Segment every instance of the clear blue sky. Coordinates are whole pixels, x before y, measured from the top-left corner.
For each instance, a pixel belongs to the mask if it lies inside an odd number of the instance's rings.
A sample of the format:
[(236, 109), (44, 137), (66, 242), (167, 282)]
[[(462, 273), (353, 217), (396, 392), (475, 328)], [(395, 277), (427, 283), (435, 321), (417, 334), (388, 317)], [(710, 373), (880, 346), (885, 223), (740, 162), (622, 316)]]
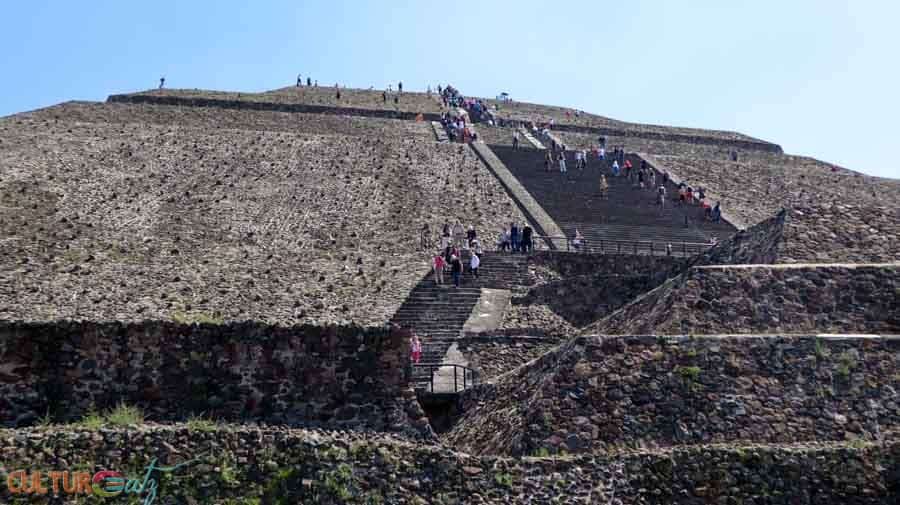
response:
[(168, 86), (243, 91), (265, 90), (291, 84), (298, 72), (328, 84), (381, 87), (402, 79), (407, 88), (450, 82), (468, 95), (491, 96), (506, 90), (516, 99), (574, 107), (623, 120), (739, 131), (781, 144), (787, 152), (812, 156), (871, 174), (900, 178), (900, 170), (894, 150), (900, 117), (900, 2), (807, 0), (707, 1), (529, 1), (442, 2), (426, 0), (368, 2), (335, 0), (224, 1), (33, 1), (4, 3), (4, 26), (0, 36), (3, 76), (0, 82), (0, 116), (74, 99), (103, 100), (108, 94), (150, 88), (165, 74)]

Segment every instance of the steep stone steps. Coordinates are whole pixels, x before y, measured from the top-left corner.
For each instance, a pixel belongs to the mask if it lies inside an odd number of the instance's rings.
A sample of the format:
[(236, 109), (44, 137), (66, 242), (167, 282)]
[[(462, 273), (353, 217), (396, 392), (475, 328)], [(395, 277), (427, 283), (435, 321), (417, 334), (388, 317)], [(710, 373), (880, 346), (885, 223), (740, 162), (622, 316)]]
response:
[[(589, 248), (599, 247), (601, 243), (624, 242), (624, 244), (604, 244), (604, 250), (619, 250), (630, 253), (650, 254), (652, 242), (653, 251), (665, 251), (666, 244), (672, 244), (674, 252), (685, 249), (681, 244), (707, 244), (712, 236), (722, 240), (736, 231), (730, 224), (705, 221), (702, 209), (698, 206), (674, 205), (678, 189), (670, 182), (667, 186), (667, 203), (662, 209), (656, 205), (656, 192), (648, 188), (640, 189), (635, 172), (632, 178), (611, 175), (608, 164), (589, 157), (587, 167), (582, 170), (574, 169), (574, 153), (567, 153), (567, 174), (560, 173), (556, 166), (547, 171), (544, 165), (545, 151), (525, 148), (514, 150), (507, 146), (491, 146), (496, 154), (523, 185), (557, 222), (569, 238), (573, 237), (576, 228), (584, 235)], [(606, 174), (609, 188), (606, 198), (601, 198), (599, 181), (601, 174)], [(703, 250), (701, 245), (694, 245), (693, 251)], [(633, 159), (632, 163), (637, 167), (641, 161)], [(632, 242), (645, 242), (641, 248)], [(657, 176), (656, 185), (661, 184), (662, 179)]]
[[(429, 273), (413, 290), (391, 319), (392, 323), (414, 331), (422, 342), (421, 364), (440, 364), (451, 345), (460, 337), (464, 326), (481, 296), (481, 288), (505, 289), (515, 284), (524, 282), (527, 277), (527, 256), (522, 254), (488, 252), (482, 253), (478, 279), (474, 277), (468, 267), (470, 258), (469, 251), (463, 250), (462, 260), (466, 266), (459, 289), (452, 286), (452, 277), (448, 274), (444, 275), (445, 285), (435, 285), (433, 273)], [(414, 383), (421, 384), (429, 380), (429, 372), (415, 367), (412, 379)]]
[(519, 129), (520, 133), (524, 136), (525, 140), (529, 142), (533, 146), (537, 149), (542, 149), (540, 150), (546, 149), (542, 142), (535, 137), (527, 128), (521, 127)]

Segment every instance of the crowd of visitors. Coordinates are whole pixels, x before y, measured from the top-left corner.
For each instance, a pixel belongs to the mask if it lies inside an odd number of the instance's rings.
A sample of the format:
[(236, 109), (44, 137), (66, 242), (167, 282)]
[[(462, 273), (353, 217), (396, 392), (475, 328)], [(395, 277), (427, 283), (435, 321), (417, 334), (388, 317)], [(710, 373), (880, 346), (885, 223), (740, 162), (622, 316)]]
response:
[[(478, 278), (484, 249), (475, 227), (470, 225), (467, 230), (458, 219), (454, 224), (446, 223), (440, 228), (437, 240), (433, 240), (431, 227), (427, 223), (421, 228), (420, 245), (423, 251), (435, 250), (431, 260), (435, 284), (440, 285), (444, 284), (445, 274), (449, 274), (454, 287), (459, 287), (467, 267), (473, 278)], [(534, 230), (527, 224), (510, 223), (509, 228), (501, 230), (495, 245), (497, 250), (515, 253), (528, 253), (534, 251)], [(468, 255), (468, 262), (463, 258)]]

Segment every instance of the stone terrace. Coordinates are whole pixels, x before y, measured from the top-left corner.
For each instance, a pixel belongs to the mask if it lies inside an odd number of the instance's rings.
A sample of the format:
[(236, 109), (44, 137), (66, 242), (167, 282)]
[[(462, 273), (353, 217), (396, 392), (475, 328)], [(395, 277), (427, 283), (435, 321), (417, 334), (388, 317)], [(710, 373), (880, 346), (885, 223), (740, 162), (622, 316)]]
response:
[[(430, 266), (418, 249), (418, 230), (426, 220), (434, 229), (446, 219), (459, 219), (482, 230), (494, 230), (511, 221), (525, 220), (492, 176), (466, 147), (409, 139), (384, 123), (373, 129), (378, 135), (317, 135), (148, 123), (86, 123), (43, 119), (48, 112), (0, 119), (0, 265), (0, 319), (40, 321), (66, 319), (137, 321), (147, 319), (202, 321), (252, 320), (278, 324), (349, 322), (383, 325)], [(114, 110), (104, 106), (87, 112)]]
[[(265, 427), (223, 425), (210, 430), (197, 430), (188, 425), (105, 429), (98, 431), (65, 427), (0, 431), (0, 451), (9, 470), (0, 470), (4, 483), (8, 472), (23, 468), (55, 468), (63, 460), (71, 467), (91, 471), (111, 468), (123, 472), (128, 479), (142, 476), (148, 462), (121, 448), (122, 439), (160, 458), (160, 465), (173, 465), (197, 458), (181, 470), (167, 474), (159, 491), (158, 503), (298, 503), (353, 504), (438, 503), (446, 505), (517, 504), (550, 504), (745, 503), (790, 504), (805, 503), (894, 504), (900, 496), (897, 480), (900, 445), (892, 433), (881, 443), (852, 442), (846, 443), (683, 447), (664, 451), (637, 451), (615, 456), (591, 455), (518, 459), (470, 456), (445, 447), (425, 446), (378, 434), (347, 433)], [(25, 497), (8, 496), (4, 485), (0, 498), (6, 502)], [(78, 497), (59, 501), (68, 505), (83, 502)]]
[(636, 299), (616, 312), (586, 329), (587, 333), (610, 334), (653, 334), (658, 335), (740, 333), (875, 333), (900, 334), (900, 263), (880, 265), (747, 265), (695, 267)]
[(200, 107), (185, 107), (158, 105), (86, 102), (67, 102), (53, 106), (5, 118), (4, 123), (26, 128), (40, 128), (59, 121), (67, 123), (127, 123), (185, 127), (213, 130), (233, 129), (306, 134), (333, 134), (376, 138), (385, 135), (412, 139), (433, 140), (435, 136), (427, 123), (401, 120), (323, 114), (293, 113)]
[(609, 453), (626, 448), (649, 448), (725, 442), (740, 444), (865, 439), (876, 439), (900, 426), (897, 391), (900, 386), (897, 338), (840, 338), (727, 336), (692, 337), (591, 337), (580, 337), (464, 396), (465, 415), (442, 437), (446, 443), (471, 454), (528, 455), (565, 452)]
[(645, 133), (668, 134), (673, 134), (729, 140), (761, 142), (757, 139), (737, 132), (645, 124), (621, 121), (597, 115), (580, 112), (578, 116), (574, 115), (575, 110), (570, 108), (535, 104), (524, 102), (502, 102), (495, 100), (487, 100), (492, 105), (496, 104), (500, 107), (499, 116), (505, 119), (516, 121), (530, 121), (541, 124), (554, 119), (554, 124), (561, 125), (607, 128), (631, 132), (637, 134)]
[(306, 87), (287, 87), (259, 93), (228, 92), (196, 89), (176, 89), (148, 90), (130, 94), (125, 96), (145, 96), (196, 98), (237, 101), (275, 103), (292, 105), (296, 104), (394, 111), (432, 113), (438, 114), (444, 110), (436, 92), (429, 96), (425, 93), (404, 91), (400, 96), (398, 105), (393, 103), (394, 93), (389, 93), (387, 103), (383, 101), (382, 90), (367, 90), (341, 87), (341, 99), (337, 100), (333, 82), (330, 86)]
[[(724, 144), (704, 144), (630, 136), (624, 133), (620, 135), (605, 135), (607, 151), (611, 151), (615, 147), (620, 146), (629, 152), (634, 152), (675, 155), (724, 160), (729, 159), (733, 150), (743, 154), (751, 152), (760, 156), (774, 156), (774, 153), (762, 153)], [(599, 135), (564, 131), (554, 131), (553, 133), (570, 149), (590, 149), (598, 144)]]
[(900, 220), (895, 209), (880, 207), (867, 208), (850, 205), (837, 204), (785, 209), (773, 217), (741, 231), (702, 254), (694, 263), (698, 265), (739, 264), (800, 263), (871, 263), (900, 261)]
[[(651, 161), (657, 168), (663, 168), (693, 186), (700, 185), (707, 189), (712, 201), (721, 201), (724, 209), (746, 226), (754, 224), (775, 214), (783, 207), (798, 205), (819, 205), (884, 206), (895, 209), (900, 208), (900, 181), (869, 176), (807, 157), (787, 155), (764, 155), (744, 156), (737, 162), (702, 157), (664, 156), (654, 155)], [(835, 226), (846, 226), (844, 222), (837, 220)]]

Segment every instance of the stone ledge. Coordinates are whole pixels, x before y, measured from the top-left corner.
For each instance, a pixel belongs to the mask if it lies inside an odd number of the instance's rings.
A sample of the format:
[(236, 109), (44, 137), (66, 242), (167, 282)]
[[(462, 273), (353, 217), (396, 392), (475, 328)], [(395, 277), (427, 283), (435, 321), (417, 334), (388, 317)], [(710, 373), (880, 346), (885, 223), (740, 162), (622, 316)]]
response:
[[(627, 451), (598, 455), (511, 458), (469, 455), (443, 446), (415, 444), (382, 435), (242, 426), (219, 426), (210, 431), (196, 431), (185, 425), (93, 430), (56, 427), (27, 430), (0, 430), (0, 453), (6, 454), (4, 476), (20, 469), (57, 469), (61, 460), (92, 473), (103, 468), (123, 472), (126, 478), (139, 478), (152, 457), (162, 466), (191, 462), (173, 476), (178, 484), (160, 487), (159, 502), (172, 503), (431, 503), (437, 496), (446, 504), (481, 503), (530, 504), (537, 503), (583, 503), (588, 496), (591, 503), (743, 503), (758, 502), (762, 490), (779, 499), (770, 503), (846, 503), (874, 505), (897, 502), (895, 482), (900, 445), (894, 434), (879, 443), (866, 442), (715, 445)], [(132, 447), (143, 447), (143, 452), (122, 451), (121, 440), (127, 440)]]
[(440, 121), (440, 114), (427, 112), (398, 111), (312, 105), (238, 100), (229, 100), (195, 97), (191, 98), (172, 96), (133, 95), (110, 95), (106, 100), (110, 103), (121, 103), (166, 105), (200, 107), (213, 107), (233, 109), (303, 113), (330, 114), (408, 120), (416, 120), (420, 114), (425, 121)]
[(584, 133), (596, 135), (631, 137), (685, 143), (732, 147), (782, 154), (783, 150), (779, 145), (762, 141), (757, 141), (719, 138), (695, 135), (643, 131), (626, 129), (603, 127), (592, 127), (563, 124), (553, 124), (553, 130), (577, 133)]

